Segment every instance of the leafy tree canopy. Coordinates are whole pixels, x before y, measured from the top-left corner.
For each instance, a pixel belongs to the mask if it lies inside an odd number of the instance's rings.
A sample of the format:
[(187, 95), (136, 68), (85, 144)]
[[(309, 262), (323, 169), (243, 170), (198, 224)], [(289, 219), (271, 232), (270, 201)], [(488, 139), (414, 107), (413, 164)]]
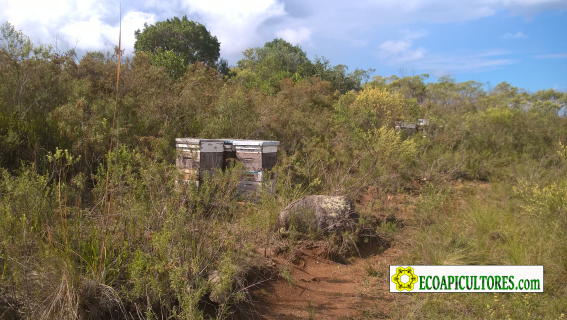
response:
[(263, 78), (269, 78), (271, 73), (275, 70), (281, 71), (291, 75), (304, 63), (309, 61), (304, 51), (298, 45), (294, 46), (290, 43), (282, 39), (276, 39), (266, 43), (263, 47), (249, 48), (243, 52), (244, 58), (238, 62), (238, 67), (242, 69), (250, 69)]
[(342, 93), (352, 90), (356, 90), (358, 91), (362, 89), (362, 82), (368, 79), (371, 73), (372, 73), (376, 70), (370, 69), (366, 70), (356, 69), (352, 72), (348, 72), (348, 66), (340, 64), (333, 67), (325, 57), (317, 57), (317, 55), (313, 61), (309, 61), (300, 66), (297, 73), (293, 77), (303, 79), (310, 77), (317, 77), (330, 82), (336, 90)]
[(22, 33), (22, 31), (18, 31), (8, 22), (6, 22), (0, 26), (0, 50), (3, 54), (7, 54), (13, 61), (19, 61), (31, 58), (44, 58), (48, 57), (52, 50), (51, 46), (45, 46), (41, 45), (37, 46), (33, 45), (28, 36)]
[(264, 92), (273, 93), (279, 91), (279, 81), (285, 78), (293, 77), (295, 82), (304, 80), (310, 77), (317, 77), (332, 83), (333, 87), (343, 93), (350, 90), (360, 90), (362, 81), (368, 78), (368, 76), (373, 70), (366, 71), (357, 69), (349, 74), (347, 66), (341, 65), (331, 66), (328, 60), (323, 57), (316, 57), (313, 62), (307, 58), (307, 54), (298, 45), (294, 45), (282, 39), (276, 39), (266, 43), (263, 47), (249, 48), (243, 52), (244, 58), (238, 61), (237, 67), (233, 71), (237, 74), (237, 78), (248, 87), (260, 87)]
[(181, 20), (177, 17), (151, 25), (145, 24), (143, 32), (139, 29), (135, 31), (136, 41), (134, 45), (135, 52), (145, 51), (157, 56), (151, 60), (156, 64), (165, 67), (170, 75), (178, 78), (180, 73), (182, 74), (184, 70), (189, 65), (199, 61), (211, 66), (215, 66), (220, 56), (220, 43), (216, 36), (212, 36), (205, 26), (195, 21), (188, 20), (185, 15)]

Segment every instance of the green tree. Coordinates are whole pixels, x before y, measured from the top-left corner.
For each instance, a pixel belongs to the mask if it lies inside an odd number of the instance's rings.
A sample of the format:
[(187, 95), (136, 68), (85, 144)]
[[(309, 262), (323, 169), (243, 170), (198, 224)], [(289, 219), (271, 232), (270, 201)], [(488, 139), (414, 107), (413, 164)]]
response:
[(347, 72), (348, 68), (344, 65), (331, 66), (328, 60), (323, 57), (316, 57), (313, 62), (308, 59), (306, 53), (297, 45), (295, 46), (288, 42), (282, 39), (276, 39), (266, 43), (263, 47), (249, 48), (243, 52), (244, 58), (238, 62), (237, 66), (234, 70), (237, 75), (237, 79), (248, 87), (260, 87), (264, 92), (271, 93), (279, 92), (280, 86), (280, 80), (293, 77), (295, 82), (304, 80), (311, 77), (315, 77), (330, 82), (335, 90), (339, 90), (342, 93), (352, 90), (360, 90), (363, 79), (367, 79), (369, 74), (372, 70), (365, 71), (357, 69), (353, 72)]
[(205, 26), (197, 22), (188, 20), (186, 16), (181, 19), (175, 17), (152, 25), (144, 24), (144, 31), (139, 29), (135, 31), (136, 43), (135, 41), (134, 48), (136, 52), (143, 51), (148, 52), (156, 56), (151, 60), (158, 65), (165, 67), (172, 76), (178, 77), (180, 64), (186, 69), (188, 65), (192, 64), (198, 61), (215, 67), (220, 56), (220, 43), (216, 36), (212, 36)]
[(304, 51), (298, 45), (294, 46), (290, 43), (282, 39), (274, 39), (273, 41), (265, 43), (264, 47), (249, 48), (243, 52), (244, 58), (238, 62), (238, 67), (242, 69), (250, 69), (264, 78), (269, 78), (271, 73), (275, 70), (286, 72), (290, 75), (294, 73), (302, 64), (309, 61)]
[(174, 79), (178, 79), (183, 76), (187, 68), (187, 66), (184, 58), (171, 50), (164, 50), (161, 48), (159, 48), (150, 54), (150, 58), (153, 65), (158, 66), (164, 67), (167, 73), (170, 77)]
[(313, 62), (309, 61), (300, 66), (296, 74), (294, 74), (294, 78), (298, 78), (303, 79), (309, 77), (318, 77), (325, 81), (330, 81), (335, 89), (342, 93), (352, 90), (360, 91), (362, 88), (362, 82), (366, 80), (367, 81), (369, 77), (375, 70), (371, 69), (366, 70), (356, 69), (352, 72), (348, 72), (348, 66), (340, 64), (332, 67), (330, 63), (325, 57), (315, 57)]
[(53, 145), (57, 140), (46, 120), (46, 114), (66, 99), (66, 91), (68, 87), (67, 72), (73, 63), (70, 52), (59, 55), (54, 53), (51, 46), (39, 45), (34, 45), (22, 31), (17, 31), (10, 23), (6, 22), (0, 26), (0, 165), (16, 167), (20, 165), (20, 161), (34, 159), (47, 149), (47, 144)]
[(276, 39), (266, 43), (263, 47), (249, 48), (243, 52), (244, 58), (238, 61), (236, 71), (239, 82), (243, 83), (248, 87), (258, 87), (268, 93), (276, 93), (279, 89), (279, 84), (280, 80), (291, 77), (301, 65), (309, 61), (304, 51), (298, 45), (294, 46), (290, 43), (282, 39)]

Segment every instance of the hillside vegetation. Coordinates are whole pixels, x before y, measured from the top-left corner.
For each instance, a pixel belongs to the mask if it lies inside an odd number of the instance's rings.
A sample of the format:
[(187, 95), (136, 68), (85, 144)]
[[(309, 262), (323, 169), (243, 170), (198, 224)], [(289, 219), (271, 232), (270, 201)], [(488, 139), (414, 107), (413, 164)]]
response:
[[(30, 319), (173, 319), (227, 318), (249, 299), (248, 290), (267, 269), (261, 250), (273, 246), (291, 254), (300, 239), (325, 242), (329, 257), (339, 260), (356, 253), (357, 245), (369, 239), (398, 242), (408, 249), (403, 262), (418, 264), (543, 264), (545, 268), (545, 293), (536, 295), (506, 294), (495, 304), (493, 294), (455, 294), (412, 296), (414, 307), (392, 317), (436, 318), (449, 312), (453, 317), (496, 318), (529, 314), (534, 318), (560, 318), (567, 310), (567, 137), (567, 94), (552, 90), (528, 92), (504, 82), (491, 88), (473, 81), (459, 83), (447, 76), (427, 83), (427, 75), (368, 78), (371, 71), (356, 70), (350, 73), (344, 65), (332, 66), (323, 57), (311, 62), (301, 49), (278, 38), (260, 48), (249, 48), (237, 65), (221, 75), (216, 69), (197, 60), (180, 75), (156, 60), (156, 53), (140, 51), (120, 62), (120, 81), (117, 89), (118, 50), (112, 53), (90, 52), (79, 58), (73, 51), (61, 52), (50, 46), (36, 45), (6, 22), (2, 27), (0, 58), (0, 316)], [(259, 203), (247, 202), (237, 196), (236, 187), (242, 171), (237, 167), (209, 178), (200, 189), (178, 186), (179, 173), (174, 165), (176, 137), (264, 139), (281, 141), (275, 173), (278, 178), (276, 194), (261, 194)], [(396, 238), (402, 225), (396, 223), (395, 212), (384, 213), (365, 207), (356, 228), (341, 235), (291, 229), (283, 238), (276, 221), (279, 211), (294, 200), (309, 194), (343, 195), (357, 201), (368, 189), (419, 196), (411, 237)], [(395, 121), (412, 121), (428, 119), (427, 129), (414, 135), (394, 131)], [(491, 192), (451, 187), (455, 181), (490, 182)]]

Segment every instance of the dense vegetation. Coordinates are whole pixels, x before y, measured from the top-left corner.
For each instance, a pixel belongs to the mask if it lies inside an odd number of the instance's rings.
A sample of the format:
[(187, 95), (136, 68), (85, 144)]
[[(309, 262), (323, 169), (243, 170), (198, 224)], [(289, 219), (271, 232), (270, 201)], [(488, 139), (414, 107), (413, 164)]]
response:
[[(323, 58), (310, 61), (301, 49), (278, 38), (261, 48), (249, 48), (236, 66), (222, 76), (211, 61), (190, 63), (179, 77), (155, 58), (156, 52), (137, 51), (134, 56), (121, 61), (120, 83), (117, 89), (117, 53), (90, 52), (79, 58), (72, 52), (58, 52), (49, 46), (37, 46), (7, 23), (1, 27), (0, 76), (0, 313), (26, 318), (42, 319), (163, 318), (197, 319), (208, 316), (226, 317), (247, 299), (247, 289), (266, 266), (257, 249), (275, 245), (292, 253), (300, 231), (281, 238), (276, 221), (277, 213), (290, 202), (308, 194), (346, 195), (356, 200), (369, 189), (418, 195), (414, 237), (407, 239), (408, 263), (441, 264), (545, 264), (545, 294), (528, 297), (486, 307), (485, 299), (492, 301), (493, 295), (452, 295), (413, 297), (423, 302), (400, 317), (421, 317), (452, 312), (457, 317), (502, 317), (530, 312), (535, 318), (557, 317), (567, 310), (567, 147), (567, 94), (552, 90), (531, 93), (504, 82), (487, 91), (484, 85), (473, 81), (458, 83), (448, 77), (426, 83), (427, 75), (379, 77), (364, 83), (367, 72), (358, 70), (348, 74), (346, 66), (332, 66)], [(241, 171), (237, 168), (217, 175), (199, 189), (177, 186), (178, 173), (174, 166), (175, 137), (272, 139), (282, 141), (276, 168), (278, 195), (262, 194), (260, 203), (242, 203), (234, 191)], [(330, 256), (338, 258), (349, 254), (364, 238), (394, 239), (398, 226), (391, 217), (383, 222), (372, 208), (365, 208), (356, 230), (340, 235), (312, 233), (307, 236), (327, 244)], [(395, 121), (415, 121), (419, 118), (429, 119), (428, 129), (412, 136), (394, 130)], [(454, 181), (481, 181), (493, 184), (493, 192), (452, 189)]]
[(150, 54), (153, 64), (159, 66), (165, 67), (169, 75), (176, 79), (182, 76), (184, 72), (190, 64), (200, 62), (214, 66), (220, 66), (219, 70), (224, 70), (228, 68), (227, 61), (220, 58), (220, 42), (201, 24), (197, 22), (189, 20), (185, 16), (181, 19), (175, 17), (162, 22), (158, 22), (154, 25), (144, 24), (144, 30), (136, 30), (134, 34), (136, 39), (134, 47), (136, 52), (143, 51)]

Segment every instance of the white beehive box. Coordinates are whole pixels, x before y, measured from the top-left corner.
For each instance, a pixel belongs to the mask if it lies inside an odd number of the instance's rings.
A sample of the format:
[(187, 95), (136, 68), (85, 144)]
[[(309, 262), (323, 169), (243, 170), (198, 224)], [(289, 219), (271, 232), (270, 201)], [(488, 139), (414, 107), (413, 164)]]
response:
[(183, 138), (177, 138), (176, 141), (177, 156), (176, 165), (183, 171), (185, 181), (191, 180), (200, 181), (203, 179), (204, 174), (210, 173), (215, 170), (222, 170), (223, 166), (223, 157), (225, 140), (217, 139), (205, 139)]
[(275, 179), (271, 179), (265, 175), (265, 171), (273, 169), (277, 161), (277, 153), (279, 141), (248, 140), (232, 139), (207, 139), (185, 138), (176, 138), (177, 157), (176, 164), (183, 173), (183, 181), (195, 181), (198, 187), (204, 176), (211, 173), (215, 170), (223, 170), (228, 167), (231, 161), (235, 161), (242, 162), (247, 173), (239, 185), (239, 189), (243, 192), (257, 190), (265, 181), (273, 189), (275, 185)]
[(277, 161), (277, 153), (279, 141), (246, 140), (232, 140), (238, 161), (242, 162), (245, 168), (249, 173), (254, 175), (255, 181), (260, 182), (264, 182), (264, 171), (271, 170), (275, 165)]

